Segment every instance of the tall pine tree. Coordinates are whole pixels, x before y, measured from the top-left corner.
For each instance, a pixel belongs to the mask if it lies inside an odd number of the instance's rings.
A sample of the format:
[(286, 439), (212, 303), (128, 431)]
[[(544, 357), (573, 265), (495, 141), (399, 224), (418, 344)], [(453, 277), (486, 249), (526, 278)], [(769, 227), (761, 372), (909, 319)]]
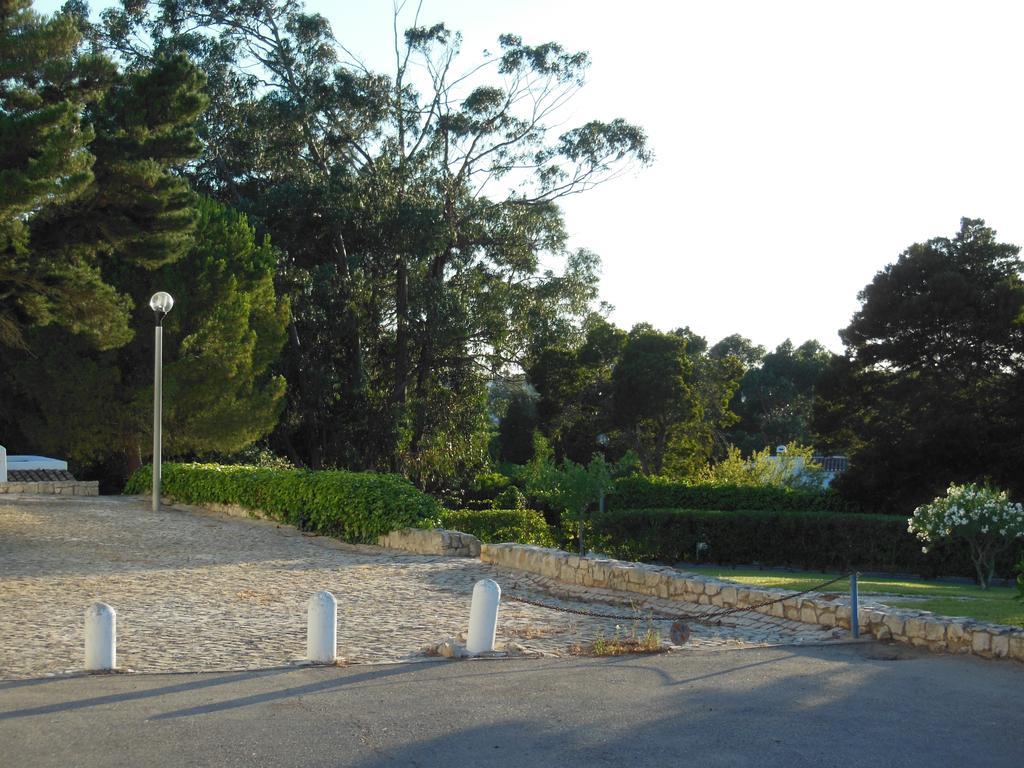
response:
[[(175, 298), (175, 306), (164, 322), (165, 446), (169, 455), (237, 452), (274, 428), (283, 403), (284, 380), (269, 371), (284, 344), (289, 314), (287, 301), (277, 298), (273, 284), (277, 255), (267, 240), (258, 243), (244, 216), (210, 200), (200, 199), (194, 242), (183, 257), (154, 271), (139, 267), (118, 272), (114, 285), (130, 295), (137, 307), (133, 323), (148, 330), (154, 322), (146, 301), (155, 290), (168, 290)], [(32, 448), (70, 457), (79, 467), (107, 464), (114, 476), (132, 470), (148, 455), (152, 396), (152, 334), (139, 332), (128, 346), (104, 352), (90, 348), (80, 337), (55, 328), (43, 328), (29, 336), (36, 354), (10, 350), (0, 356), (6, 375), (0, 379), (0, 399), (16, 406), (16, 429)]]
[(30, 10), (31, 0), (0, 0), (0, 346), (23, 347), (25, 329), (55, 322), (87, 335), (102, 347), (123, 343), (128, 337), (126, 302), (102, 280), (95, 262), (66, 254), (36, 252), (31, 234), (32, 223), (40, 209), (69, 202), (85, 192), (93, 180), (93, 156), (87, 148), (94, 135), (92, 128), (81, 119), (85, 103), (103, 91), (113, 71), (111, 63), (99, 56), (76, 56), (80, 35), (74, 18), (64, 13), (48, 19)]

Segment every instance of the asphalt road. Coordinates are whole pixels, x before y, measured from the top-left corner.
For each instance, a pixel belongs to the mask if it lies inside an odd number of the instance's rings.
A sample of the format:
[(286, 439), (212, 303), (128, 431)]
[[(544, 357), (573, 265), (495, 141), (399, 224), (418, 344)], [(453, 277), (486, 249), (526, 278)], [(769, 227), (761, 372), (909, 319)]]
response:
[(758, 649), (596, 659), (443, 661), (400, 665), (276, 669), (259, 672), (170, 675), (114, 675), (0, 682), (0, 765), (10, 768), (237, 766), (540, 766), (887, 766), (1024, 766), (1024, 665), (971, 658), (930, 655), (888, 645), (847, 645), (835, 647)]

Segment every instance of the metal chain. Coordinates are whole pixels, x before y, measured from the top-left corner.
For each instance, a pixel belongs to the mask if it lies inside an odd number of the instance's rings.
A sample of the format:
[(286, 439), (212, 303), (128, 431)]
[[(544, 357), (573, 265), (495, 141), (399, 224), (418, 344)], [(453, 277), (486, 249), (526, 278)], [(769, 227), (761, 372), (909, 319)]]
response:
[[(686, 613), (673, 616), (643, 616), (644, 619), (654, 621), (669, 621), (676, 622), (685, 620), (695, 623), (711, 625), (720, 625), (723, 617), (736, 613), (755, 610), (816, 591), (842, 580), (852, 574), (846, 573), (837, 577), (797, 592), (742, 607), (723, 608), (702, 614)], [(636, 614), (630, 616), (583, 609), (569, 608), (506, 594), (502, 596), (507, 600), (566, 613), (594, 618), (629, 621), (639, 618)]]

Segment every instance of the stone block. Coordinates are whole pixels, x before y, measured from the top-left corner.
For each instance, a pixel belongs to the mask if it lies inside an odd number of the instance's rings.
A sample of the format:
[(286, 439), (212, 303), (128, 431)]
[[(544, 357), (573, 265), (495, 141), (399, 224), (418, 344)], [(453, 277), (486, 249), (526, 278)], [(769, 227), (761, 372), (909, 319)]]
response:
[(974, 630), (971, 635), (971, 652), (981, 655), (988, 655), (991, 648), (991, 636), (986, 630)]
[(949, 622), (946, 628), (946, 639), (951, 648), (956, 648), (963, 644), (969, 643), (968, 629), (964, 623), (960, 622)]
[(924, 621), (918, 618), (910, 618), (905, 623), (905, 635), (911, 639), (916, 638), (925, 639), (925, 626)]
[(733, 587), (724, 587), (721, 592), (721, 596), (722, 604), (727, 607), (734, 607), (737, 602), (737, 594), (738, 596), (737, 588)]
[(561, 563), (557, 558), (544, 558), (539, 565), (540, 565), (539, 569), (540, 575), (549, 578), (557, 579), (560, 577)]
[(723, 586), (721, 583), (708, 581), (704, 585), (703, 593), (711, 597), (719, 594), (722, 590)]
[(862, 623), (866, 626), (873, 626), (883, 624), (887, 614), (881, 611), (868, 609), (860, 614), (863, 616)]
[(624, 566), (617, 565), (610, 568), (609, 583), (609, 587), (613, 589), (627, 589), (629, 581), (630, 569)]
[(688, 583), (685, 579), (677, 577), (668, 577), (667, 582), (669, 595), (673, 597), (681, 596), (686, 594), (688, 590)]
[(905, 633), (905, 622), (899, 615), (891, 614), (887, 614), (884, 618), (882, 624), (889, 630), (893, 636), (903, 636)]
[(931, 642), (938, 641), (944, 641), (946, 634), (946, 627), (945, 623), (936, 621), (929, 621), (925, 623), (925, 639)]
[(815, 624), (819, 623), (818, 620), (817, 613), (811, 605), (804, 605), (800, 610), (800, 621), (809, 624)]
[(1016, 632), (1009, 637), (1009, 656), (1016, 660), (1024, 662), (1024, 633)]
[(993, 656), (1000, 658), (1006, 658), (1009, 654), (1009, 644), (1010, 638), (1007, 633), (991, 634), (991, 651)]
[(639, 585), (644, 583), (644, 573), (637, 567), (630, 567), (625, 569), (626, 571), (626, 579), (628, 584), (635, 585)]

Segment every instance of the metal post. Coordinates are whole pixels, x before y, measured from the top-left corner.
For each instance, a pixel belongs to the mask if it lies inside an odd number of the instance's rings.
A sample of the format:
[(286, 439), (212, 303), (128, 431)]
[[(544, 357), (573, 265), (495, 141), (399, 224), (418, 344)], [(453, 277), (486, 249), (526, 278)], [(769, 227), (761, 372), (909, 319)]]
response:
[(858, 572), (853, 572), (850, 576), (851, 614), (851, 630), (852, 634), (855, 639), (859, 638), (860, 631), (859, 628), (859, 608), (858, 585)]
[(490, 579), (484, 579), (477, 582), (473, 591), (471, 607), (469, 629), (467, 637), (466, 649), (471, 654), (490, 652), (494, 650), (497, 622), (497, 617), (501, 593), (500, 586), (494, 581)]
[(102, 602), (93, 603), (85, 612), (85, 668), (89, 671), (102, 671), (116, 669), (116, 613), (112, 607)]
[(162, 325), (159, 321), (155, 328), (155, 338), (154, 379), (153, 434), (152, 479), (152, 512), (159, 512), (162, 474)]
[(321, 591), (316, 593), (309, 599), (307, 609), (307, 657), (310, 662), (327, 664), (336, 662), (337, 652), (337, 602), (335, 597), (330, 591)]

